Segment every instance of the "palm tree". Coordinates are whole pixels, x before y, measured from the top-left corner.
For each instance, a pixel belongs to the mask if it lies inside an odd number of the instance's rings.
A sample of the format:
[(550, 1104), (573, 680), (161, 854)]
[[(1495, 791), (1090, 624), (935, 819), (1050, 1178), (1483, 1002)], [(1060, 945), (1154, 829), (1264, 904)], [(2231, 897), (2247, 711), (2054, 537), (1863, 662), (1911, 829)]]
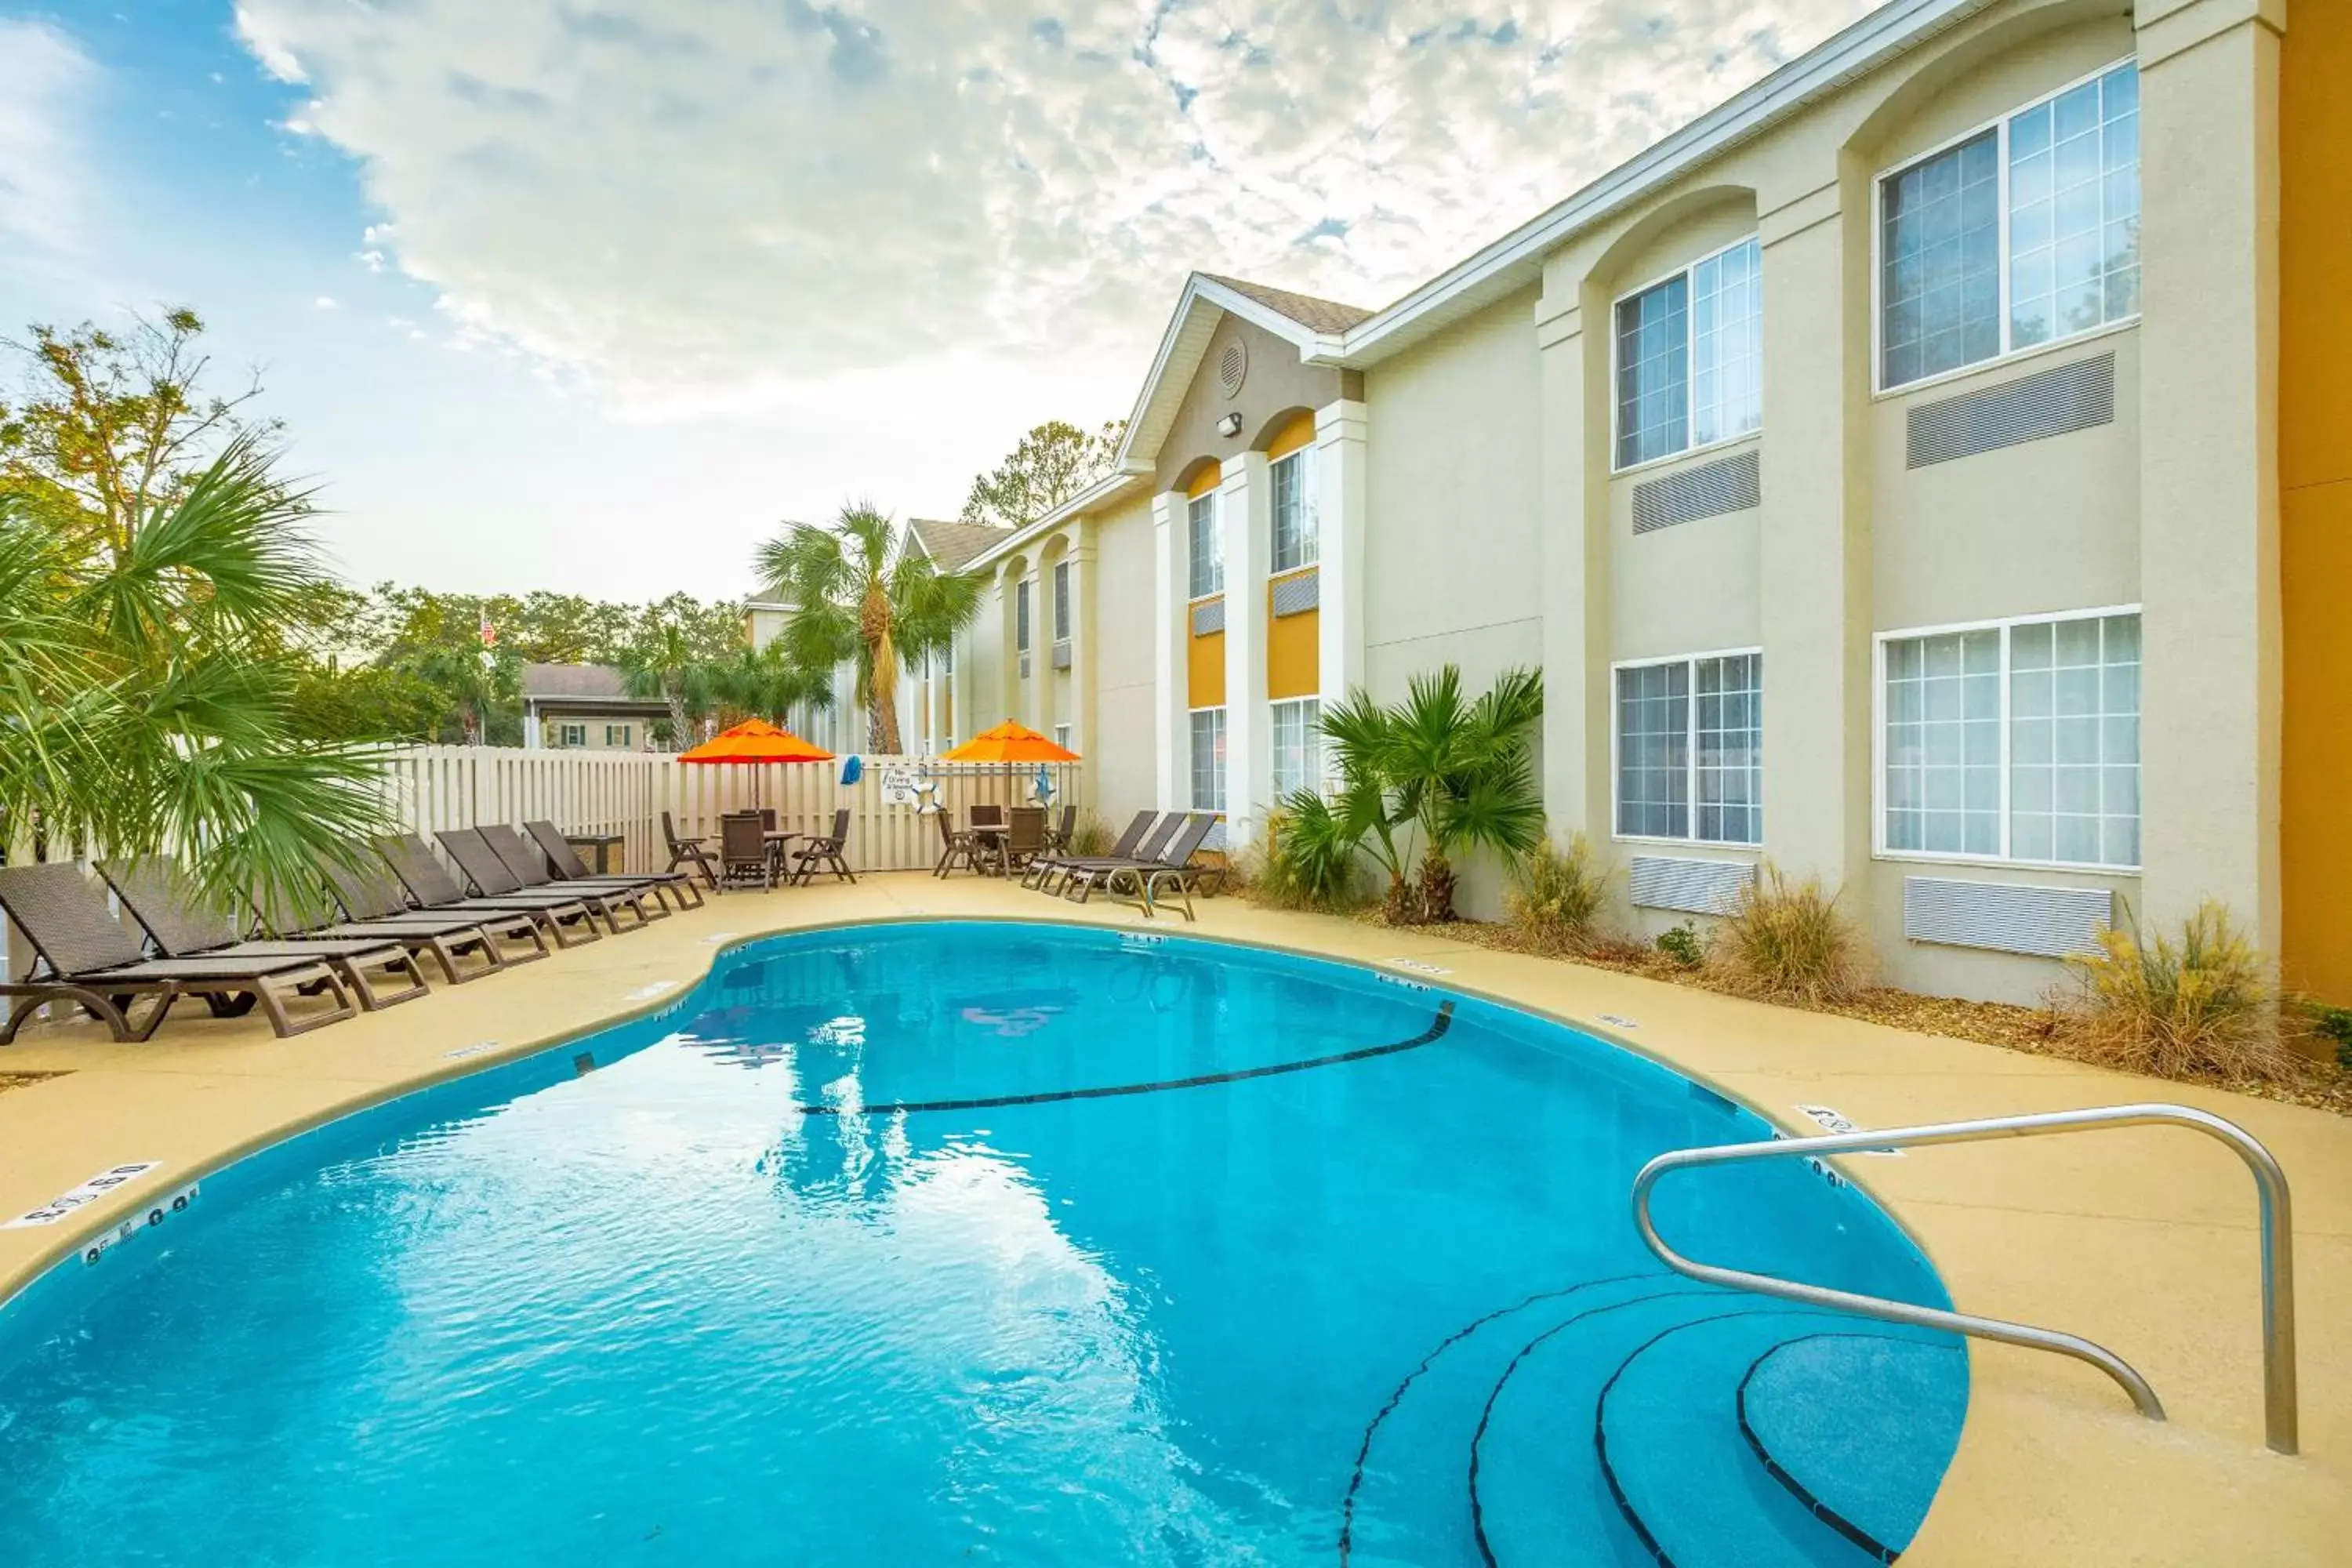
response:
[(807, 670), (793, 663), (781, 639), (758, 649), (744, 646), (730, 658), (709, 666), (708, 678), (718, 706), (733, 713), (761, 718), (786, 726), (788, 714), (794, 709), (828, 709), (833, 701), (833, 687), (827, 672)]
[(0, 493), (0, 844), (42, 836), (53, 844), (100, 846), (118, 856), (174, 850), (194, 867), (201, 892), (223, 902), (247, 888), (282, 895), (310, 886), (318, 856), (349, 857), (350, 846), (388, 821), (376, 767), (365, 744), (296, 740), (291, 722), (293, 692), (303, 665), (295, 643), (333, 586), (302, 523), (308, 499), (275, 480), (268, 455), (249, 437), (236, 438), (184, 488), (144, 504), (123, 530), (59, 528), (20, 492)]
[(894, 755), (902, 752), (897, 712), (898, 684), (903, 668), (945, 648), (978, 612), (982, 580), (978, 574), (940, 573), (881, 511), (864, 502), (845, 506), (832, 527), (795, 523), (757, 549), (755, 565), (769, 592), (795, 608), (781, 639), (793, 666), (812, 674), (827, 671), (847, 659), (856, 665), (855, 697), (868, 715), (868, 747), (877, 753)]
[(625, 653), (621, 670), (625, 689), (633, 698), (661, 700), (667, 706), (671, 742), (680, 748), (692, 744), (692, 724), (713, 707), (715, 683), (711, 665), (702, 658), (682, 628), (674, 623), (654, 626)]

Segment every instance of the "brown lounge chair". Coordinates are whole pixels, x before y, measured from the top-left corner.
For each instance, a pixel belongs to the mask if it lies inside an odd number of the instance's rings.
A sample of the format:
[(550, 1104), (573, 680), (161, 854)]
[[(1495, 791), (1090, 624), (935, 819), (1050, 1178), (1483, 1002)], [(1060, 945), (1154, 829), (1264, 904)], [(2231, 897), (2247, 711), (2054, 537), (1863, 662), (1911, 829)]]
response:
[(1163, 838), (1159, 851), (1122, 862), (1092, 862), (1073, 869), (1064, 896), (1084, 904), (1096, 886), (1117, 898), (1122, 881), (1129, 883), (1147, 919), (1154, 912), (1152, 892), (1161, 879), (1175, 877), (1188, 921), (1195, 918), (1191, 906), (1189, 882), (1183, 874), (1192, 871), (1192, 858), (1218, 823), (1214, 814), (1198, 813), (1181, 822), (1178, 832)]
[[(159, 957), (241, 959), (314, 958), (331, 965), (363, 1010), (370, 1011), (426, 995), (428, 989), (424, 973), (405, 944), (383, 937), (248, 941), (243, 923), (235, 913), (209, 909), (191, 898), (175, 865), (164, 857), (97, 862), (98, 870), (135, 921), (145, 930)], [(394, 990), (378, 990), (377, 973), (407, 982)]]
[(845, 856), (851, 814), (847, 808), (836, 808), (830, 836), (806, 838), (790, 852), (797, 867), (797, 880), (806, 886), (819, 868), (829, 868), (837, 879), (855, 883), (856, 879), (845, 861)]
[[(413, 953), (430, 953), (452, 984), (462, 984), (516, 963), (549, 956), (551, 951), (536, 921), (528, 914), (445, 915), (410, 909), (398, 880), (380, 863), (362, 870), (324, 859), (319, 868), (344, 920), (295, 931), (299, 935), (361, 935), (378, 933), (405, 942)], [(481, 961), (481, 966), (468, 971), (459, 961), (469, 953)], [(525, 951), (509, 953), (505, 942), (525, 943)]]
[(720, 881), (718, 870), (712, 865), (706, 847), (709, 841), (708, 837), (682, 837), (677, 833), (672, 814), (666, 809), (659, 815), (665, 841), (670, 858), (667, 870), (677, 873), (683, 867), (690, 866), (700, 872), (709, 889), (713, 892), (719, 891)]
[(524, 891), (562, 891), (578, 897), (600, 899), (609, 905), (628, 907), (636, 913), (640, 924), (668, 917), (671, 912), (654, 884), (643, 879), (598, 878), (581, 882), (558, 883), (541, 850), (509, 826), (485, 825), (473, 830)]
[[(0, 995), (20, 998), (0, 1028), (0, 1046), (14, 1039), (26, 1017), (45, 1003), (76, 1004), (105, 1023), (116, 1040), (144, 1040), (152, 1037), (182, 994), (203, 995), (216, 1016), (236, 1016), (258, 1005), (278, 1036), (286, 1037), (353, 1016), (356, 1010), (332, 968), (317, 958), (149, 960), (137, 941), (109, 911), (105, 894), (71, 861), (0, 868), (0, 906), (26, 935), (39, 961), (35, 974), (21, 982), (0, 982)], [(299, 1023), (291, 1019), (278, 985), (307, 994), (330, 994), (333, 1005)], [(133, 1026), (130, 1013), (141, 994), (156, 998), (143, 1024)]]
[(423, 911), (454, 916), (520, 915), (529, 917), (561, 948), (600, 940), (593, 917), (582, 901), (533, 896), (468, 898), (427, 846), (415, 835), (379, 837), (374, 845), (389, 868)]
[(606, 874), (592, 872), (571, 842), (550, 820), (527, 821), (523, 828), (543, 855), (549, 868), (560, 883), (580, 883), (586, 887), (607, 886), (649, 887), (674, 899), (680, 910), (702, 907), (706, 900), (686, 873)]
[(520, 898), (559, 898), (584, 908), (602, 920), (611, 935), (624, 932), (617, 916), (623, 908), (634, 910), (639, 928), (649, 921), (640, 898), (526, 887), (478, 828), (436, 831), (436, 837), (481, 898), (499, 900)]
[(1125, 855), (1072, 858), (1059, 864), (1061, 897), (1076, 897), (1076, 901), (1087, 901), (1087, 893), (1110, 870), (1139, 863), (1157, 863), (1183, 831), (1188, 818), (1184, 813), (1169, 813), (1150, 828), (1139, 845)]
[(1066, 847), (1034, 859), (1024, 872), (1022, 885), (1051, 893), (1055, 879), (1071, 866), (1087, 859), (1124, 859), (1135, 858), (1147, 837), (1161, 819), (1156, 810), (1139, 810), (1110, 849), (1099, 857), (1076, 857)]

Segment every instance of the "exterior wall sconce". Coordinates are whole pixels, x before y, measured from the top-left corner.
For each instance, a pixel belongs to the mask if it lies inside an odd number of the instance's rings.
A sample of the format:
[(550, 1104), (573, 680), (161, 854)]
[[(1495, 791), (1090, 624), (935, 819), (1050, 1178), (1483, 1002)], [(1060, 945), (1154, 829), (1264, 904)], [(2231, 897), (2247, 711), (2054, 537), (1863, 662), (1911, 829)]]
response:
[(1240, 412), (1232, 412), (1223, 416), (1216, 423), (1214, 427), (1218, 435), (1228, 438), (1237, 436), (1242, 429), (1243, 420)]

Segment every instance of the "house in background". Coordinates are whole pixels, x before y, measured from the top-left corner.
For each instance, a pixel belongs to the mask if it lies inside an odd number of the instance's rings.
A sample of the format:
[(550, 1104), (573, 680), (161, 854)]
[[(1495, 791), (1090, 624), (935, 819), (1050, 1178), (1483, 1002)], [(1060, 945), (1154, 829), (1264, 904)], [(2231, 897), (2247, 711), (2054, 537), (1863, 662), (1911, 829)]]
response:
[(649, 751), (654, 749), (653, 726), (669, 716), (665, 702), (630, 697), (621, 670), (607, 665), (526, 663), (522, 676), (523, 747), (532, 750)]
[[(933, 755), (951, 748), (957, 742), (959, 727), (954, 695), (954, 658), (952, 650), (935, 663), (912, 664), (902, 672), (898, 702), (901, 741), (907, 755)], [(830, 710), (797, 710), (788, 716), (788, 727), (809, 741), (841, 754), (866, 751), (868, 724), (855, 698), (855, 668), (845, 662), (835, 670)], [(962, 571), (1013, 532), (1006, 528), (950, 521), (916, 519), (904, 523), (914, 549), (945, 574)], [(763, 647), (782, 633), (795, 610), (790, 604), (755, 595), (745, 602), (746, 630), (754, 648)], [(982, 729), (1008, 715), (999, 714), (982, 721)]]

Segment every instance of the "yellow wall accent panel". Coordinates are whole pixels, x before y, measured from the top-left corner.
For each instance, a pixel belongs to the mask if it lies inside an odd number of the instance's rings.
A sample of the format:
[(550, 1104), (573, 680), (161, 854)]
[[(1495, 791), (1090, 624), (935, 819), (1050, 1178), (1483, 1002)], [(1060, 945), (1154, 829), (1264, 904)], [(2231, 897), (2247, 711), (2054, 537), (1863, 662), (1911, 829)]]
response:
[(1311, 413), (1301, 413), (1283, 426), (1267, 444), (1266, 454), (1269, 461), (1276, 460), (1312, 443), (1316, 433), (1315, 416)]
[(1221, 707), (1225, 701), (1226, 671), (1224, 634), (1222, 630), (1204, 636), (1189, 636), (1187, 648), (1187, 706), (1191, 708)]
[(1218, 464), (1213, 462), (1204, 464), (1195, 475), (1185, 490), (1189, 499), (1196, 499), (1215, 489), (1223, 479), (1222, 468)]
[(1267, 693), (1269, 700), (1278, 701), (1318, 694), (1319, 689), (1319, 610), (1309, 610), (1282, 618), (1272, 616), (1273, 583), (1269, 583), (1266, 610)]
[(2352, 826), (2344, 809), (2345, 780), (2352, 774), (2352, 616), (2345, 613), (2347, 584), (2352, 584), (2352, 269), (2345, 258), (2345, 214), (2352, 208), (2352, 97), (2342, 85), (2352, 77), (2352, 5), (2297, 4), (2293, 7), (2280, 60), (2281, 270), (2280, 464), (2284, 698), (2282, 780), (2283, 969), (2284, 981), (2339, 1005), (2352, 1002)]

